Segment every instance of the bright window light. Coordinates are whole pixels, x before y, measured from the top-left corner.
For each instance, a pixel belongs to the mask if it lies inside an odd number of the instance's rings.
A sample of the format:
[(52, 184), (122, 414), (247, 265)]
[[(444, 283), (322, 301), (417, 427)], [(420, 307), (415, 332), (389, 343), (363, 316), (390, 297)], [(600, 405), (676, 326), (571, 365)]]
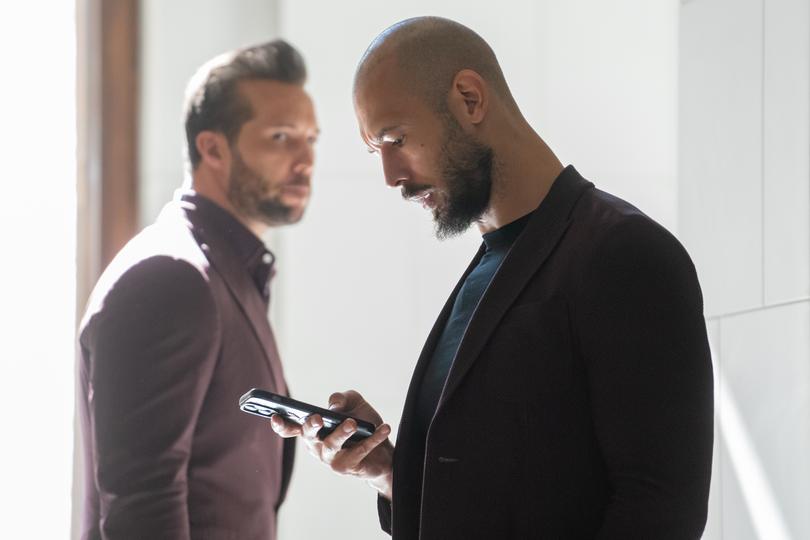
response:
[(69, 538), (73, 455), (75, 286), (76, 280), (76, 109), (75, 105), (76, 39), (74, 2), (63, 0), (37, 2), (5, 2), (0, 5), (0, 151), (2, 162), (0, 226), (0, 318), (0, 428), (3, 442), (0, 446), (0, 492), (4, 509), (0, 530), (1, 538)]

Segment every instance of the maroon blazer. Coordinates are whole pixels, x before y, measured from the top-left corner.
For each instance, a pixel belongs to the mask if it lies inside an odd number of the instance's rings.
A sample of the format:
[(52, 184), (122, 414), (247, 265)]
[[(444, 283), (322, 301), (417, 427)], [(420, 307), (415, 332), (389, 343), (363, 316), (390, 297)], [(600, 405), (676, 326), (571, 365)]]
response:
[(481, 249), (442, 310), (419, 359), (404, 406), (393, 462), (393, 504), (380, 497), (378, 505), (382, 527), (397, 540), (512, 539), (584, 540), (683, 540), (700, 538), (706, 521), (712, 454), (713, 424), (712, 370), (699, 284), (688, 254), (673, 236), (630, 204), (597, 189), (569, 166), (562, 172), (517, 239), (479, 303), (459, 347), (425, 441), (413, 436), (415, 401), (421, 381), (461, 284), (483, 255)]
[(262, 420), (238, 411), (238, 398), (253, 386), (284, 393), (288, 392), (263, 299), (223, 232), (209, 226), (192, 203), (176, 200), (165, 207), (159, 219), (128, 243), (109, 266), (97, 284), (80, 327), (79, 402), (85, 455), (85, 493), (81, 539), (139, 539), (274, 540), (277, 510), (284, 498), (293, 465), (294, 441), (283, 442)]

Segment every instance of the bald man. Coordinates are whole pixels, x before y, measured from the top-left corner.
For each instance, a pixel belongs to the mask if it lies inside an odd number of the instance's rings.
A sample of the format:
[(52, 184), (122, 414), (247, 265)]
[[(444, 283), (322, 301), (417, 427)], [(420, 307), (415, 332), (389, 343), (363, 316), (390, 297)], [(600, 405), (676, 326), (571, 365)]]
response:
[(713, 419), (712, 370), (702, 310), (701, 293), (692, 262), (678, 240), (634, 206), (596, 188), (571, 166), (564, 167), (519, 111), (491, 48), (472, 30), (443, 18), (415, 18), (396, 24), (377, 37), (362, 58), (355, 77), (354, 102), (363, 140), (381, 156), (386, 183), (432, 211), (439, 238), (459, 233), (476, 223), (484, 241), (444, 306), (426, 342), (410, 384), (395, 447), (387, 440), (390, 429), (356, 391), (332, 395), (330, 406), (379, 425), (375, 434), (359, 445), (342, 447), (357, 427), (351, 419), (323, 441), (316, 436), (323, 419), (312, 415), (301, 429), (275, 418), (273, 428), (283, 436), (302, 436), (311, 453), (339, 473), (362, 477), (379, 492), (378, 506), (382, 527), (397, 539), (699, 539), (705, 525), (711, 466)]

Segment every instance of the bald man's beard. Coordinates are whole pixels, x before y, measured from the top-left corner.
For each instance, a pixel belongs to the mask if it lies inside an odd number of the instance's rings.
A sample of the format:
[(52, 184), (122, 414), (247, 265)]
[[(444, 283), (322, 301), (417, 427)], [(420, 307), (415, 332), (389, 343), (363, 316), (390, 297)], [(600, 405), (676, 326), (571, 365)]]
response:
[(443, 240), (462, 234), (476, 221), (480, 220), (489, 207), (492, 189), (492, 176), (494, 157), (492, 148), (477, 141), (465, 134), (456, 120), (448, 114), (445, 124), (445, 134), (441, 152), (440, 169), (444, 185), (445, 203), (436, 206), (433, 211), (435, 226), (435, 233), (438, 239)]
[(232, 151), (233, 158), (228, 191), (228, 198), (236, 211), (242, 216), (259, 221), (270, 226), (275, 226), (296, 223), (303, 217), (303, 210), (282, 203), (280, 190), (275, 196), (266, 196), (265, 187), (269, 182), (245, 163), (237, 149), (233, 146)]

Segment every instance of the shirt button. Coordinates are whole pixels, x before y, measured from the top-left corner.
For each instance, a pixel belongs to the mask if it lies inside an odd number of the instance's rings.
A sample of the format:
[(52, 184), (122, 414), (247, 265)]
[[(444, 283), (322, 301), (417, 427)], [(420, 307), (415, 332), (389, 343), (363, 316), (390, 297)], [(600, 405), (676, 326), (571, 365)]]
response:
[(265, 253), (262, 257), (263, 264), (264, 263), (270, 265), (273, 261), (273, 256), (269, 253)]

